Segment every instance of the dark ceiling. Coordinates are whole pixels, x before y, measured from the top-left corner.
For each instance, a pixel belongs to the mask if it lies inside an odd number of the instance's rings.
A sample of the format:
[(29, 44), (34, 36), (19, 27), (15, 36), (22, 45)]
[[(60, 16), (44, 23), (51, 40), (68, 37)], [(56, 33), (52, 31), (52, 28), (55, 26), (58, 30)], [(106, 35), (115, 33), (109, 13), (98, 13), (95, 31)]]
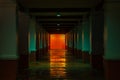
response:
[(29, 11), (29, 15), (35, 17), (37, 22), (48, 32), (51, 33), (65, 33), (76, 27), (76, 26), (79, 25), (77, 24), (82, 22), (83, 16), (88, 15), (89, 15), (89, 14), (91, 10), (91, 8), (92, 8), (98, 5), (101, 1), (102, 0), (17, 0), (20, 5), (20, 7), (28, 10)]

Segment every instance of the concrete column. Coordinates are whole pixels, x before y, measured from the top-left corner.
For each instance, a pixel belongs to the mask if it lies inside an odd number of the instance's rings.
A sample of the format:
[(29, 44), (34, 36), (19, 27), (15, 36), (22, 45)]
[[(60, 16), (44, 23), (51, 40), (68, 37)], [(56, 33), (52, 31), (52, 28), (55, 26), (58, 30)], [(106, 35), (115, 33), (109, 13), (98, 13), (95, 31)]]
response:
[(77, 30), (75, 28), (74, 33), (74, 47), (76, 51), (77, 48)]
[(74, 40), (75, 42), (74, 35), (74, 29), (71, 33), (71, 41), (72, 45), (71, 50), (71, 52), (74, 56), (74, 47), (75, 45)]
[(17, 16), (16, 11), (17, 13), (16, 8), (16, 3), (11, 1), (12, 0), (0, 0), (0, 80), (16, 80), (17, 66), (18, 55), (17, 48), (17, 27), (16, 20), (17, 22), (16, 18)]
[(40, 40), (40, 27), (38, 23), (36, 26), (36, 61), (39, 61), (40, 55), (39, 50), (40, 46), (39, 48)]
[(48, 32), (48, 38), (47, 36), (48, 40), (48, 49), (50, 49), (50, 34)]
[(105, 25), (104, 23), (104, 40), (105, 46), (104, 44), (105, 49), (104, 60), (105, 68), (105, 72), (106, 80), (117, 80), (115, 79), (119, 80), (120, 78), (120, 74), (119, 76), (120, 72), (120, 36), (119, 38), (120, 30), (120, 19), (119, 21), (120, 17), (120, 1), (118, 0), (105, 0), (104, 13), (105, 17), (104, 18)]
[(43, 47), (43, 34), (41, 29), (40, 34), (40, 46), (39, 44), (41, 50)]
[(104, 29), (103, 31), (104, 27), (104, 17), (103, 6), (102, 5), (98, 7), (100, 8), (98, 10), (96, 7), (96, 10), (95, 8), (91, 14), (92, 18), (91, 19), (91, 24), (92, 36), (92, 40), (91, 38), (92, 42), (91, 40), (92, 44), (92, 48), (90, 49), (92, 49), (91, 56), (91, 64), (93, 68), (93, 69), (102, 70), (103, 68), (103, 61), (104, 47), (103, 37), (103, 33)]
[(43, 29), (43, 55), (45, 55), (46, 57), (47, 53), (46, 48), (47, 47), (46, 38), (46, 33)]
[(66, 36), (66, 50), (67, 48), (69, 52), (69, 41), (70, 43), (69, 38), (69, 33), (67, 33)]
[(77, 29), (78, 29), (77, 35), (78, 33), (77, 38), (77, 43), (78, 55), (79, 58), (82, 59), (82, 43), (83, 45), (82, 40), (82, 25), (80, 24)]
[(68, 41), (67, 39), (68, 44), (68, 48), (72, 47), (71, 46), (70, 44), (71, 42), (70, 37), (70, 33), (68, 33)]
[(36, 32), (37, 30), (36, 37), (36, 47), (37, 45), (36, 50), (37, 48), (36, 55), (36, 60), (39, 61), (40, 61), (43, 55), (43, 36), (42, 32), (43, 34), (41, 26), (38, 24), (37, 23)]
[(36, 51), (36, 23), (35, 19), (31, 18), (30, 20), (29, 31), (29, 36), (30, 34), (29, 39), (29, 52)]
[(47, 44), (46, 39), (46, 32), (44, 31), (43, 35), (44, 47), (44, 54), (46, 55), (47, 54), (46, 51)]
[(19, 65), (18, 69), (19, 67), (19, 72), (27, 75), (27, 71), (29, 64), (29, 58), (28, 43), (28, 38), (29, 34), (28, 33), (29, 21), (29, 17), (27, 13), (20, 11), (18, 11), (18, 46), (19, 60)]
[(68, 44), (69, 50), (72, 54), (73, 52), (73, 34), (71, 30), (68, 34)]
[(36, 28), (37, 24), (35, 18), (31, 17), (33, 18), (30, 18), (29, 29), (29, 52), (30, 54), (29, 53), (30, 62), (35, 62), (36, 60)]
[(74, 55), (77, 56), (77, 30), (75, 28), (73, 32), (74, 42)]
[(79, 39), (78, 41), (79, 38), (79, 34), (78, 33), (79, 31), (77, 27), (76, 29), (76, 57), (79, 58)]
[(45, 32), (45, 40), (46, 44), (45, 51), (47, 54), (48, 50), (48, 34), (49, 33)]
[(44, 46), (43, 35), (43, 29), (41, 29), (40, 32), (40, 41), (39, 48), (40, 46), (39, 52), (40, 54), (40, 58), (41, 60), (44, 54), (44, 49), (43, 51)]
[(68, 49), (68, 34), (65, 34), (65, 49)]
[(82, 54), (83, 62), (87, 63), (85, 62), (89, 63), (90, 61), (90, 53), (89, 55), (90, 51), (90, 24), (89, 17), (88, 16), (84, 16), (83, 18), (82, 27)]

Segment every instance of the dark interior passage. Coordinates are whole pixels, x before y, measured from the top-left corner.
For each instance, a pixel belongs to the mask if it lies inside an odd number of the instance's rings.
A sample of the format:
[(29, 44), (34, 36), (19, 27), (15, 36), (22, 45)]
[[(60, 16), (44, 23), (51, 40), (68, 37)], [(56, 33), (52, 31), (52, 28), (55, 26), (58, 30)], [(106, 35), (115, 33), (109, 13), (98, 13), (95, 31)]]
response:
[(120, 34), (120, 21), (119, 23), (120, 15), (120, 0), (0, 0), (0, 80), (105, 80), (120, 80), (120, 37), (117, 35)]

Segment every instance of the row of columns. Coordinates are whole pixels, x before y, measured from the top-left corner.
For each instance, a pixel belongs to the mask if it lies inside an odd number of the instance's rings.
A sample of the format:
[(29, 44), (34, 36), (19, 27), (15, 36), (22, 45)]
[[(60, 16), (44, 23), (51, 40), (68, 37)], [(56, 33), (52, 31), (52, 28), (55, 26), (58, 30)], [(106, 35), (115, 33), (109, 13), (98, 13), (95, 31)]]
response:
[(70, 51), (76, 56), (82, 59), (82, 60), (85, 64), (86, 62), (91, 64), (92, 68), (96, 70), (100, 70), (104, 71), (105, 76), (106, 80), (109, 80), (120, 79), (119, 75), (120, 73), (120, 53), (119, 46), (120, 48), (119, 42), (120, 44), (120, 39), (118, 34), (120, 33), (119, 28), (120, 30), (120, 25), (119, 21), (120, 15), (119, 16), (120, 11), (119, 10), (120, 6), (120, 1), (109, 0), (105, 0), (103, 4), (100, 5), (95, 8), (91, 9), (90, 15), (89, 16), (87, 15), (84, 16), (82, 22), (78, 24), (80, 25), (78, 27), (66, 34), (67, 38), (67, 46)]
[[(82, 54), (82, 58), (86, 63), (86, 58), (89, 60), (93, 68), (98, 69), (104, 68), (106, 80), (109, 80), (120, 79), (119, 75), (120, 73), (120, 51), (119, 49), (120, 45), (120, 40), (119, 36), (120, 30), (119, 32), (120, 26), (119, 20), (120, 16), (119, 14), (120, 12), (119, 10), (120, 6), (120, 1), (116, 0), (105, 0), (104, 4), (105, 5), (100, 8), (104, 8), (99, 10), (93, 9), (89, 18), (83, 18), (83, 23), (79, 25), (77, 29), (74, 30), (67, 34), (69, 39), (68, 39), (67, 43), (69, 43), (67, 45), (71, 51), (76, 51), (72, 49), (75, 48), (79, 51), (80, 51), (77, 55)], [(1, 0), (0, 3), (0, 53), (0, 76), (1, 74), (0, 80), (14, 80), (16, 79), (17, 69), (21, 70), (25, 69), (24, 70), (28, 68), (29, 62), (28, 64), (29, 58), (29, 53), (36, 51), (40, 48), (41, 49), (45, 48), (47, 43), (47, 33), (46, 33), (42, 30), (40, 31), (36, 31), (36, 29), (30, 30), (31, 29), (30, 25), (31, 23), (31, 26), (36, 26), (36, 23), (34, 22), (34, 18), (30, 18), (27, 13), (19, 11), (17, 5), (14, 1), (10, 0)], [(34, 48), (32, 48), (31, 44), (29, 39), (31, 38), (33, 37), (35, 38), (31, 40), (33, 40), (34, 44), (33, 44)], [(39, 44), (35, 45), (35, 44), (39, 42)], [(91, 57), (86, 57), (86, 56), (90, 56)], [(36, 32), (38, 33), (34, 33), (34, 31)], [(44, 35), (46, 34), (46, 38)], [(40, 49), (38, 52), (41, 51)], [(37, 48), (34, 47), (38, 46), (37, 47)], [(39, 40), (36, 39), (41, 39)], [(17, 65), (19, 64), (20, 66)]]
[(48, 34), (37, 22), (34, 17), (30, 17), (26, 12), (19, 11), (18, 18), (18, 32), (19, 30), (18, 35), (18, 50), (19, 50), (18, 52), (19, 56), (18, 54), (19, 58), (18, 57), (19, 64), (18, 64), (19, 66), (19, 70), (21, 74), (28, 74), (25, 72), (28, 72), (29, 63), (34, 62), (40, 61), (43, 56), (43, 55), (47, 54), (47, 47), (48, 49), (47, 45), (48, 47), (47, 43), (48, 37), (47, 38)]
[[(41, 54), (43, 54), (45, 50), (46, 51), (47, 47), (48, 33), (36, 22), (35, 18), (29, 16), (29, 12), (26, 10), (27, 11), (22, 11), (20, 10), (18, 5), (14, 1), (10, 0), (1, 0), (0, 3), (0, 80), (16, 80), (18, 75), (21, 74), (25, 74), (27, 77), (28, 72), (29, 62), (39, 60), (39, 58), (43, 58), (41, 56)], [(38, 56), (39, 54), (39, 57), (35, 57)], [(38, 51), (41, 50), (43, 51)]]

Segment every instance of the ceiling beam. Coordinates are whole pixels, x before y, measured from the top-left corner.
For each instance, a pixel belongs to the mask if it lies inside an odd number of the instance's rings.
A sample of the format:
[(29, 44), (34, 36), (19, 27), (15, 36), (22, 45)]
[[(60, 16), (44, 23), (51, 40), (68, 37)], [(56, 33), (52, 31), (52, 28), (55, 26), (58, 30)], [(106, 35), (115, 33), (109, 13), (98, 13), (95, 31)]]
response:
[(49, 20), (43, 21), (42, 20), (37, 22), (45, 24), (46, 23), (73, 23), (77, 24), (79, 22), (77, 21), (63, 21), (65, 20), (61, 21), (55, 21), (57, 20), (51, 21), (52, 20), (48, 21)]
[(36, 19), (82, 19), (82, 16), (80, 15), (68, 16), (63, 16), (65, 15), (59, 17), (55, 16), (36, 16)]
[(90, 10), (90, 8), (29, 8), (29, 12), (32, 13), (33, 13), (36, 12), (34, 13), (39, 12), (89, 12)]

